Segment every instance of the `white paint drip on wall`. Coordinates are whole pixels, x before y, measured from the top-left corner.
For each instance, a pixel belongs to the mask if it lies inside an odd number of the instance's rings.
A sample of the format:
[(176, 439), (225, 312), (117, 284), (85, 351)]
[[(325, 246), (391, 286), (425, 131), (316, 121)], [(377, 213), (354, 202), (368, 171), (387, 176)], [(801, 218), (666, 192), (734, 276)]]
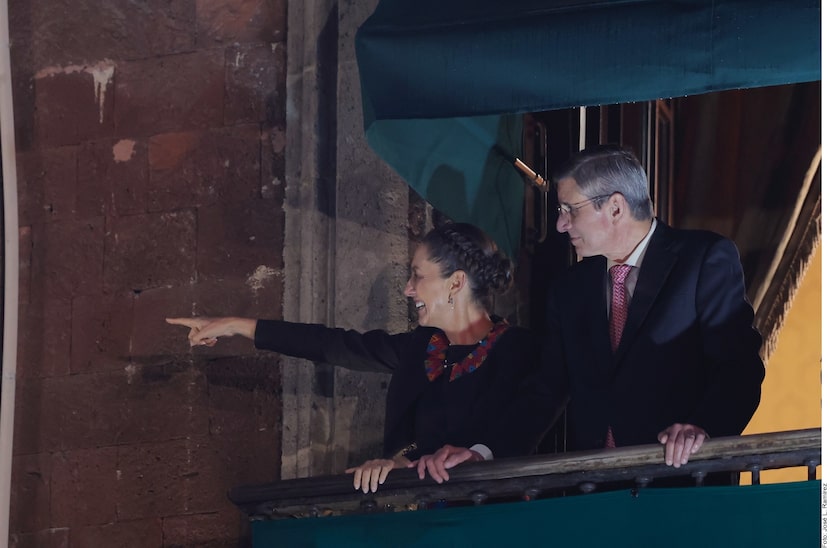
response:
[(128, 364), (124, 369), (126, 374), (127, 384), (131, 384), (135, 378), (138, 372), (137, 367), (133, 364)]
[(42, 69), (35, 74), (35, 79), (47, 78), (62, 74), (70, 74), (84, 72), (91, 75), (93, 79), (94, 90), (94, 96), (99, 108), (99, 123), (103, 123), (104, 113), (104, 107), (107, 87), (112, 83), (115, 67), (114, 61), (109, 60), (105, 60), (93, 65), (83, 65), (53, 66)]
[(279, 276), (279, 272), (278, 270), (261, 264), (246, 281), (246, 284), (254, 291), (260, 290), (264, 287), (264, 283), (269, 279)]
[(95, 96), (99, 106), (99, 123), (103, 123), (104, 113), (104, 105), (107, 86), (111, 83), (114, 72), (114, 66), (110, 65), (111, 66), (100, 68), (94, 68), (89, 71), (92, 75), (95, 86)]

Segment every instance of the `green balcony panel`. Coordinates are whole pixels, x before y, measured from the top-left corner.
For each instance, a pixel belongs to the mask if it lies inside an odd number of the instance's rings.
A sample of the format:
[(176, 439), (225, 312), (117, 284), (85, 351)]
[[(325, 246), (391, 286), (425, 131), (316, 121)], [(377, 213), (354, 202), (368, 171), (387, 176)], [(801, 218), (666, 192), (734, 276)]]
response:
[(290, 547), (468, 547), (473, 548), (510, 546), (619, 547), (699, 548), (703, 546), (748, 547), (819, 546), (821, 534), (821, 481), (733, 487), (710, 487), (675, 489), (646, 488), (634, 496), (627, 490), (524, 502), (504, 503), (472, 507), (252, 522), (253, 548)]

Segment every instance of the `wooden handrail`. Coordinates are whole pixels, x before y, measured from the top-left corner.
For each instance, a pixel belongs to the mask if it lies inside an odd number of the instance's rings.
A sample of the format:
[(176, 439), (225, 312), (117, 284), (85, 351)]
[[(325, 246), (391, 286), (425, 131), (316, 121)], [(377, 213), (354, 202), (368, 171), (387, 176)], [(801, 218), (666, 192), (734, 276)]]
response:
[(710, 439), (682, 468), (665, 466), (662, 446), (657, 444), (591, 451), (539, 455), (528, 457), (499, 459), (460, 466), (450, 471), (451, 481), (438, 485), (430, 479), (419, 480), (413, 469), (393, 469), (378, 492), (365, 495), (353, 488), (351, 474), (341, 474), (279, 481), (260, 485), (240, 486), (229, 490), (228, 497), (252, 519), (312, 516), (378, 510), (416, 509), (436, 500), (463, 500), (479, 503), (489, 498), (508, 498), (519, 500), (543, 496), (552, 490), (580, 486), (587, 492), (595, 485), (613, 481), (632, 481), (631, 485), (646, 485), (655, 478), (691, 475), (702, 480), (709, 473), (751, 471), (756, 484), (758, 471), (795, 466), (808, 466), (808, 479), (814, 479), (816, 466), (821, 462), (821, 429), (801, 430)]

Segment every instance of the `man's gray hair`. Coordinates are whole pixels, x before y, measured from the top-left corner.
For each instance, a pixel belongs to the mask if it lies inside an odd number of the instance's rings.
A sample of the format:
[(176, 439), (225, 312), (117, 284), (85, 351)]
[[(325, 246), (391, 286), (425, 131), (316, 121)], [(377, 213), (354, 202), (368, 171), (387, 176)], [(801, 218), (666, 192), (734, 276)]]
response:
[[(633, 217), (638, 220), (646, 220), (654, 217), (653, 204), (649, 195), (647, 176), (641, 164), (634, 154), (618, 145), (602, 145), (592, 148), (587, 148), (574, 155), (570, 160), (554, 178), (557, 183), (564, 178), (573, 178), (580, 190), (586, 197), (607, 196), (617, 192), (623, 195), (631, 210)], [(608, 198), (594, 200), (594, 207), (599, 209)]]

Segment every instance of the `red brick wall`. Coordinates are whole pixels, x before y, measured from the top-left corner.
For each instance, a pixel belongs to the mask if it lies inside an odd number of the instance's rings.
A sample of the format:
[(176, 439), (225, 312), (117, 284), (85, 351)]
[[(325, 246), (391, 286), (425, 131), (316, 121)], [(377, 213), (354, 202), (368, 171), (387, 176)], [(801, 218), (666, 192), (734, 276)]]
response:
[(166, 325), (163, 318), (194, 313), (281, 317), (285, 98), (285, 0), (149, 0), (10, 0), (18, 178), (21, 258), (20, 334), (15, 426), (11, 528), (13, 547), (237, 546), (245, 543), (248, 525), (225, 495), (230, 486), (275, 480), (279, 471), (280, 387), (276, 356), (256, 353), (248, 340), (227, 341), (217, 349), (188, 349), (185, 329)]

